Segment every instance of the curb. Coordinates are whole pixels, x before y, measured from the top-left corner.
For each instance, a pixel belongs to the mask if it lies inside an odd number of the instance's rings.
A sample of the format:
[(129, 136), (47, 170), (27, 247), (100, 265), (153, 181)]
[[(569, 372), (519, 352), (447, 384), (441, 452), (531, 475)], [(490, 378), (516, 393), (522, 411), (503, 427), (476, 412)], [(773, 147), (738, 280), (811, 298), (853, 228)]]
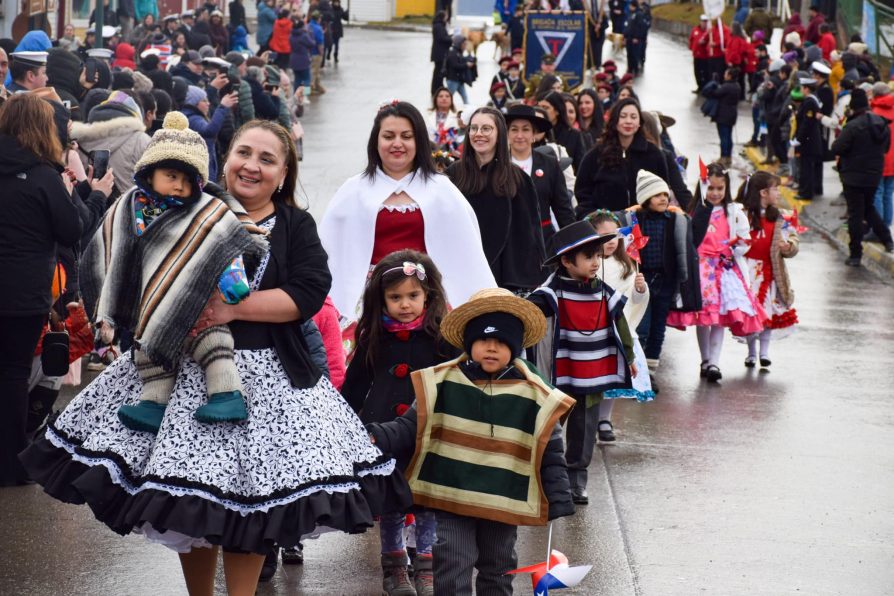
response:
[[(804, 206), (812, 204), (808, 201), (796, 200), (794, 191), (787, 187), (780, 187), (780, 195), (788, 209), (797, 211), (802, 220), (810, 223), (813, 229), (817, 231), (834, 245), (843, 254), (849, 254), (848, 244), (849, 236), (846, 225), (842, 225), (835, 229), (826, 228), (804, 211)], [(882, 246), (875, 242), (863, 242), (863, 265), (878, 274), (889, 277), (894, 278), (894, 255), (885, 252)], [(758, 148), (746, 147), (744, 151), (745, 157), (755, 169), (775, 173), (777, 167), (760, 164), (764, 157)]]
[(426, 26), (409, 24), (395, 23), (379, 23), (357, 22), (350, 22), (344, 26), (351, 28), (375, 30), (408, 32), (431, 33), (431, 26)]

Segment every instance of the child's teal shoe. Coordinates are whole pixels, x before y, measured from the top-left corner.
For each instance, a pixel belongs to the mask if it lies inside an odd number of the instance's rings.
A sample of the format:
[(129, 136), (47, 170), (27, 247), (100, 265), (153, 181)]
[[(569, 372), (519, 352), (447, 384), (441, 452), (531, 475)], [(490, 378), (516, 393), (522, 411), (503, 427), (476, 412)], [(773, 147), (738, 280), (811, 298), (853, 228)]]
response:
[(123, 425), (132, 430), (148, 432), (157, 434), (164, 416), (166, 405), (147, 400), (141, 400), (135, 405), (125, 405), (120, 407), (118, 411), (118, 416)]
[(195, 418), (200, 421), (209, 423), (226, 422), (236, 422), (246, 420), (248, 416), (244, 398), (240, 391), (233, 391), (213, 394), (209, 398), (208, 403), (198, 408), (194, 414)]

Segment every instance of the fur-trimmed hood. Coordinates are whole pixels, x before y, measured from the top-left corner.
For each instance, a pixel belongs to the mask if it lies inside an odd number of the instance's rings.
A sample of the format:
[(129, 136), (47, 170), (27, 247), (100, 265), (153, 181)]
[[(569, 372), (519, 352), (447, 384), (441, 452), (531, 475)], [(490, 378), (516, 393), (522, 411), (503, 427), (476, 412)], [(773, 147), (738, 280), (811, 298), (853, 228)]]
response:
[(80, 147), (85, 154), (97, 149), (107, 149), (111, 152), (109, 165), (113, 168), (116, 188), (122, 194), (133, 185), (134, 166), (147, 148), (151, 139), (145, 131), (142, 120), (134, 117), (127, 116), (93, 123), (73, 122), (71, 137), (78, 140)]

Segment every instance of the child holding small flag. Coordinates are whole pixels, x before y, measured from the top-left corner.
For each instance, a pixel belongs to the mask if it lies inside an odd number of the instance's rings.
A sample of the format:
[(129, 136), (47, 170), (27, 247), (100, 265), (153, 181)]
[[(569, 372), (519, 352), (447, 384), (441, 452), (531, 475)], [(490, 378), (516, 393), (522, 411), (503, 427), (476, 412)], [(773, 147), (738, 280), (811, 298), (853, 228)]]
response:
[[(598, 275), (608, 287), (625, 296), (627, 301), (624, 307), (624, 315), (630, 328), (635, 328), (641, 320), (649, 303), (649, 288), (642, 273), (638, 272), (639, 249), (648, 243), (648, 238), (640, 234), (638, 223), (626, 228), (619, 228), (620, 218), (607, 210), (598, 210), (587, 217), (599, 235), (618, 235), (603, 245), (603, 260)], [(614, 389), (605, 392), (598, 408), (598, 437), (600, 441), (610, 442), (615, 440), (611, 418), (615, 398), (634, 398), (641, 402), (653, 400), (654, 395), (649, 378), (645, 356), (639, 341), (634, 334), (633, 344), (637, 373), (632, 379), (629, 387)], [(632, 236), (633, 242), (627, 242)]]
[(568, 418), (566, 429), (566, 448), (565, 453), (572, 498), (575, 504), (588, 505), (587, 472), (595, 446), (597, 430), (588, 408), (595, 407), (605, 390), (629, 387), (638, 370), (634, 361), (633, 340), (623, 311), (626, 298), (597, 278), (604, 244), (616, 238), (616, 234), (599, 235), (589, 221), (579, 221), (562, 228), (551, 240), (551, 257), (544, 263), (557, 269), (529, 298), (546, 315), (551, 330), (537, 348), (537, 363), (557, 387), (577, 400), (577, 405)]
[[(639, 208), (635, 213), (627, 212), (623, 214), (622, 224), (632, 224), (635, 218), (643, 236), (649, 238), (649, 242), (639, 249), (639, 269), (649, 289), (649, 300), (636, 329), (652, 376), (658, 371), (666, 329), (666, 320), (671, 309), (686, 311), (699, 310), (701, 306), (698, 271), (698, 258), (693, 240), (692, 226), (689, 217), (677, 209), (669, 209), (669, 187), (662, 178), (645, 170), (639, 170), (637, 177), (637, 201)], [(653, 376), (651, 383), (652, 390), (657, 394), (659, 390)]]

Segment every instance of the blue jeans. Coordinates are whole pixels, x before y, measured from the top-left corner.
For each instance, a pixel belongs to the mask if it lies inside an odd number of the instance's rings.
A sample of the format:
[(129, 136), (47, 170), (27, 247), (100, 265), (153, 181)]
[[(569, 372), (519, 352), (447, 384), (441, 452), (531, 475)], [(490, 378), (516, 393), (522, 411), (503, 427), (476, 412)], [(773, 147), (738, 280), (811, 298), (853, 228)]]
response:
[(732, 131), (733, 126), (732, 125), (717, 123), (716, 125), (720, 141), (720, 145), (721, 157), (731, 157), (733, 148)]
[[(404, 538), (405, 515), (392, 513), (382, 515), (380, 519), (380, 541), (382, 554), (407, 550)], [(427, 510), (415, 513), (416, 539), (417, 555), (430, 555), (436, 538), (437, 523), (434, 511)]]
[(675, 292), (674, 280), (663, 273), (646, 273), (645, 278), (649, 287), (650, 297), (648, 305), (644, 315), (636, 330), (647, 359), (659, 359), (661, 353), (666, 332), (666, 320), (672, 304)]
[(302, 85), (306, 87), (310, 86), (311, 80), (311, 68), (306, 69), (294, 70), (295, 81), (294, 86), (297, 90), (297, 87)]
[(885, 226), (890, 227), (894, 221), (894, 176), (884, 176), (875, 194), (874, 201), (875, 208), (884, 222)]
[(464, 104), (468, 104), (468, 98), (464, 82), (447, 79), (446, 85), (451, 94), (452, 95), (459, 92)]

